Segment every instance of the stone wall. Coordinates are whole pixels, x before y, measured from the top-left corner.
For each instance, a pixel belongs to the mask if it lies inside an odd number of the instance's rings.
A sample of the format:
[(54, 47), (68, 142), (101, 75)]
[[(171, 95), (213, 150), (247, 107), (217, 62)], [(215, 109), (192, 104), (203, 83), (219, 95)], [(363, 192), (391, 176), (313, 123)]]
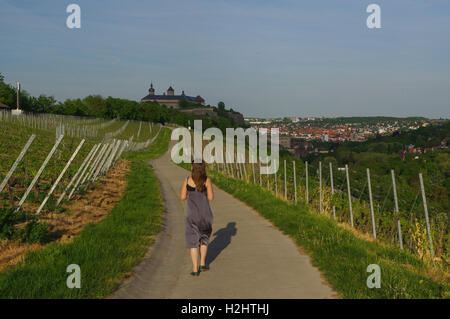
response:
[(217, 116), (217, 113), (211, 108), (197, 108), (193, 109), (190, 109), (180, 110), (180, 112), (188, 113), (196, 115), (202, 115)]

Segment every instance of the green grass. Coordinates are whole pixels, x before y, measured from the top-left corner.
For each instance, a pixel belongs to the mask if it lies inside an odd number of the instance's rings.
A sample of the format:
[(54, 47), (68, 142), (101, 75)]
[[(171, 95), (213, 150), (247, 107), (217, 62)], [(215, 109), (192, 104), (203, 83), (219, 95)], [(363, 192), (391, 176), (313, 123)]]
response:
[[(314, 265), (318, 267), (336, 291), (344, 298), (446, 298), (450, 297), (448, 284), (431, 279), (424, 275), (429, 271), (430, 267), (413, 255), (393, 247), (387, 247), (374, 242), (370, 242), (356, 236), (351, 232), (341, 227), (328, 217), (309, 212), (307, 207), (303, 202), (295, 205), (286, 202), (276, 197), (271, 193), (255, 185), (251, 184), (216, 173), (210, 171), (209, 175), (217, 186), (252, 207), (266, 218), (271, 221), (284, 233), (292, 237), (299, 246), (303, 247), (311, 257)], [(366, 284), (367, 278), (370, 274), (366, 271), (368, 264), (378, 264), (381, 268), (381, 288), (369, 289)]]
[[(131, 161), (131, 171), (127, 176), (128, 184), (124, 194), (117, 205), (112, 210), (106, 219), (100, 223), (87, 225), (72, 243), (63, 244), (59, 243), (53, 243), (41, 250), (28, 253), (23, 263), (13, 268), (9, 268), (0, 273), (0, 298), (102, 298), (110, 295), (127, 274), (143, 257), (154, 236), (160, 230), (163, 208), (158, 181), (151, 168), (147, 163), (148, 159), (159, 156), (167, 150), (170, 137), (170, 129), (163, 128), (156, 142), (145, 151), (128, 153), (123, 156)], [(78, 264), (81, 269), (81, 289), (69, 289), (66, 285), (67, 277), (71, 274), (66, 272), (66, 267), (71, 264)]]

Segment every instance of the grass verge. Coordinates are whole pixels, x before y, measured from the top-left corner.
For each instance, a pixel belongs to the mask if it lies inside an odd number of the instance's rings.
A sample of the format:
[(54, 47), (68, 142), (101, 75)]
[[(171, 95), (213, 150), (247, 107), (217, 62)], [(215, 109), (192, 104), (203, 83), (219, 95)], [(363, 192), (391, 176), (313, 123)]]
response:
[[(170, 130), (163, 127), (158, 138), (147, 150), (127, 153), (123, 156), (131, 162), (131, 170), (127, 177), (128, 184), (124, 194), (117, 205), (113, 208), (106, 219), (98, 224), (89, 224), (82, 231), (71, 243), (64, 244), (58, 243), (50, 244), (42, 250), (28, 253), (22, 263), (13, 268), (8, 268), (0, 273), (0, 298), (102, 298), (111, 294), (118, 285), (132, 269), (143, 257), (147, 249), (160, 229), (163, 206), (158, 181), (147, 161), (162, 154), (167, 150), (170, 137)], [(66, 284), (66, 280), (71, 273), (65, 271), (70, 264), (76, 264), (80, 266), (81, 272), (81, 288), (69, 289)]]
[[(284, 233), (289, 236), (311, 256), (314, 265), (318, 267), (336, 291), (344, 298), (449, 298), (449, 284), (440, 278), (433, 278), (428, 265), (413, 255), (393, 247), (387, 247), (375, 242), (370, 242), (356, 236), (352, 232), (341, 227), (328, 217), (308, 212), (308, 208), (303, 202), (296, 205), (285, 202), (266, 190), (254, 185), (213, 172), (207, 173), (216, 185), (253, 208), (270, 221)], [(367, 267), (372, 264), (378, 264), (381, 269), (381, 288), (368, 288), (367, 280), (371, 273), (367, 272)]]

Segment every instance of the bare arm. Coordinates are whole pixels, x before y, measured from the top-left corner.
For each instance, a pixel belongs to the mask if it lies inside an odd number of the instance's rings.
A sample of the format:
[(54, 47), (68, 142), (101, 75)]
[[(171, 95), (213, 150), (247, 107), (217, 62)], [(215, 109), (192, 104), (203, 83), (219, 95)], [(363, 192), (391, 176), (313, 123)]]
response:
[(214, 197), (213, 188), (211, 180), (208, 177), (206, 181), (205, 185), (206, 183), (207, 194), (207, 198), (209, 201), (213, 201)]
[(180, 192), (180, 199), (182, 200), (186, 200), (187, 198), (187, 177), (184, 181), (183, 185)]

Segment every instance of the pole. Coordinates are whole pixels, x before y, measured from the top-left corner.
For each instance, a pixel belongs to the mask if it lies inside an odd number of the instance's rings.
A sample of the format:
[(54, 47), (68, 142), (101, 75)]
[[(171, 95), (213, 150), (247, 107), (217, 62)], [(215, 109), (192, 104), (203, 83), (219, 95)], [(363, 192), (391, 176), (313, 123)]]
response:
[(305, 165), (305, 175), (306, 179), (305, 177), (306, 183), (306, 203), (309, 203), (309, 191), (308, 174), (308, 163), (306, 160)]
[(256, 184), (256, 179), (255, 172), (254, 163), (252, 163), (252, 169), (253, 183)]
[(244, 173), (245, 180), (246, 182), (248, 181), (248, 177), (246, 167), (246, 163), (244, 163), (246, 162), (242, 163), (242, 165)]
[(287, 199), (287, 187), (286, 172), (286, 160), (284, 160), (284, 189), (285, 199)]
[(424, 186), (423, 180), (422, 173), (419, 173), (419, 177), (421, 190), (423, 202), (425, 218), (426, 220), (426, 224), (428, 236), (430, 247), (430, 251), (432, 256), (434, 257), (434, 251), (433, 246), (432, 237), (429, 220), (427, 205)]
[[(277, 169), (275, 172), (275, 187), (276, 197), (278, 197), (278, 182), (277, 178), (278, 180), (277, 173)], [(275, 167), (277, 167), (276, 164)]]
[(104, 152), (108, 144), (104, 144), (100, 143), (98, 148), (97, 149), (94, 153), (92, 159), (93, 159), (92, 166), (89, 162), (84, 169), (82, 173), (74, 186), (69, 194), (68, 199), (70, 200), (75, 191), (77, 191), (79, 185), (81, 187), (90, 176), (93, 172), (96, 166)]
[(37, 214), (39, 214), (56, 188), (60, 181), (71, 164), (76, 156), (83, 145), (85, 141), (85, 139), (83, 139), (80, 143), (63, 169), (57, 179), (54, 183), (50, 190), (38, 209), (36, 213)]
[(396, 187), (394, 170), (391, 170), (392, 181), (394, 197), (395, 211), (397, 218), (398, 233), (400, 249), (404, 250), (403, 249), (403, 243), (402, 236), (400, 219), (399, 212), (398, 201)]
[[(333, 175), (332, 162), (329, 163), (330, 173), (331, 190), (332, 199), (333, 199), (334, 191), (334, 186)], [(333, 202), (333, 208), (332, 206), (333, 212), (333, 217), (335, 221), (336, 219), (336, 217), (335, 206)]]
[(17, 94), (16, 109), (19, 110), (20, 108), (20, 84), (19, 82), (15, 83), (17, 84)]
[(373, 236), (376, 240), (376, 229), (374, 212), (373, 203), (372, 192), (371, 188), (370, 171), (368, 167), (367, 170), (367, 179), (369, 195), (370, 209), (371, 213), (372, 223)]
[(224, 164), (225, 166), (225, 172), (228, 177), (232, 176), (231, 175), (229, 171), (229, 168), (228, 163), (225, 162)]
[(83, 170), (89, 165), (90, 161), (93, 156), (92, 156), (96, 151), (99, 145), (100, 144), (95, 144), (97, 145), (94, 145), (89, 153), (86, 157), (76, 173), (72, 178), (68, 185), (67, 185), (65, 189), (58, 199), (56, 206), (59, 206), (60, 203), (66, 194), (67, 192)]
[(28, 149), (34, 140), (36, 136), (35, 134), (32, 134), (28, 140), (26, 144), (19, 155), (10, 169), (6, 176), (2, 182), (0, 186), (0, 191), (1, 193), (4, 187), (5, 187), (7, 183), (26, 153)]
[(294, 183), (294, 196), (295, 204), (297, 204), (297, 192), (296, 175), (296, 165), (294, 160), (293, 162), (293, 167)]
[(259, 177), (260, 187), (262, 187), (262, 183), (261, 170), (261, 163), (259, 163)]
[(319, 212), (322, 213), (322, 163), (323, 162), (319, 161)]
[(16, 209), (15, 208), (15, 212), (19, 211), (32, 189), (50, 160), (58, 147), (64, 136), (60, 135), (58, 139), (55, 143), (52, 149), (47, 156), (40, 168), (36, 174), (33, 179), (22, 198), (21, 199)]
[(348, 166), (347, 164), (345, 165), (346, 175), (347, 182), (348, 198), (349, 203), (350, 219), (351, 227), (353, 227), (354, 226), (353, 221), (353, 217), (352, 204), (351, 197), (350, 182), (349, 175)]

